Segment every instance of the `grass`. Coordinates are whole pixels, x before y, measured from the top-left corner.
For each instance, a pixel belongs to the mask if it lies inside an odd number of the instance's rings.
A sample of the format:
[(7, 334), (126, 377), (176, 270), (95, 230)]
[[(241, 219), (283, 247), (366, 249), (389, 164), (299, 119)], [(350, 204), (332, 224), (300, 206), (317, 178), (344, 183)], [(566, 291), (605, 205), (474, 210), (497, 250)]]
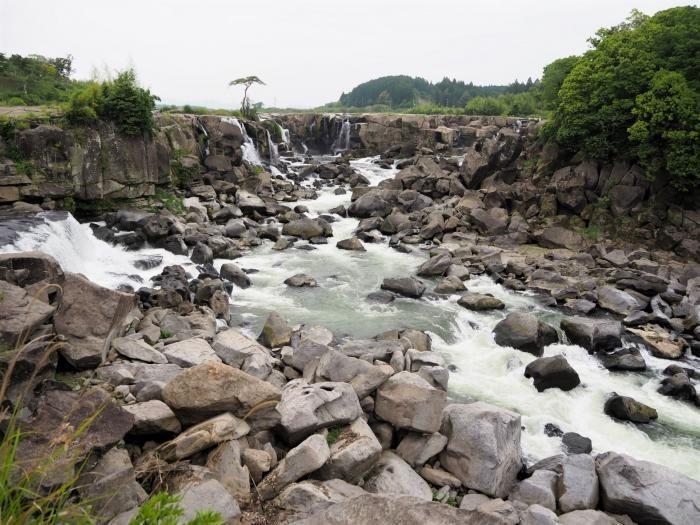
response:
[[(167, 210), (176, 215), (184, 215), (186, 211), (183, 201), (183, 199), (171, 193), (161, 189), (157, 189), (153, 197), (150, 198), (151, 202), (156, 202), (161, 204)], [(151, 205), (151, 211), (157, 211), (158, 207)]]
[(173, 336), (172, 332), (166, 329), (161, 329), (160, 335), (161, 339), (167, 339)]
[[(137, 514), (130, 522), (129, 525), (176, 525), (181, 523), (181, 518), (185, 512), (179, 504), (179, 497), (171, 495), (166, 492), (159, 492), (151, 497), (147, 502), (142, 505)], [(219, 513), (208, 511), (199, 511), (195, 518), (189, 521), (186, 525), (221, 525), (224, 523)]]
[(329, 427), (327, 432), (326, 439), (328, 446), (333, 445), (339, 438), (342, 433), (342, 428), (339, 426)]

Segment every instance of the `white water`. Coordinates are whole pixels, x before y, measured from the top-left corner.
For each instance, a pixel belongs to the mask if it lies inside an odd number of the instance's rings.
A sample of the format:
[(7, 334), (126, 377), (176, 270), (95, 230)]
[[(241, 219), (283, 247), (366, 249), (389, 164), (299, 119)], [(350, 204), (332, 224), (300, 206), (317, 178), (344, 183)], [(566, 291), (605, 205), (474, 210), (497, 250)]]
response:
[(340, 132), (338, 136), (335, 140), (332, 146), (332, 151), (336, 152), (348, 150), (350, 146), (350, 130), (351, 125), (349, 119), (344, 119), (342, 123)]
[(269, 161), (271, 166), (276, 166), (279, 161), (279, 154), (278, 147), (272, 139), (270, 132), (267, 129), (266, 132), (269, 154)]
[[(399, 253), (385, 244), (364, 243), (368, 252), (349, 252), (336, 249), (335, 243), (352, 235), (358, 220), (347, 218), (333, 223), (334, 236), (311, 252), (293, 247), (281, 252), (272, 250), (270, 241), (234, 262), (259, 271), (250, 275), (253, 285), (246, 290), (234, 289), (232, 300), (233, 321), (256, 336), (268, 312), (274, 310), (293, 323), (304, 322), (328, 326), (337, 336), (368, 337), (389, 329), (410, 327), (431, 332), (434, 350), (441, 352), (456, 369), (450, 376), (450, 395), (457, 400), (480, 399), (514, 410), (522, 414), (524, 452), (535, 460), (560, 451), (560, 439), (547, 437), (543, 432), (545, 423), (555, 423), (565, 431), (575, 431), (592, 439), (595, 453), (610, 450), (628, 453), (637, 458), (661, 463), (700, 480), (700, 412), (694, 406), (658, 394), (659, 374), (671, 361), (655, 358), (642, 351), (652, 374), (610, 372), (579, 346), (559, 344), (544, 349), (547, 356), (563, 353), (581, 377), (582, 385), (569, 392), (552, 389), (539, 393), (523, 375), (524, 367), (534, 356), (495, 345), (490, 330), (506, 314), (470, 312), (456, 304), (456, 297), (433, 300), (398, 299), (389, 305), (371, 304), (364, 300), (367, 294), (378, 289), (384, 277), (412, 275), (427, 255), (416, 249), (412, 254)], [(146, 271), (135, 270), (132, 263), (144, 253), (164, 255), (164, 264), (183, 264), (194, 275), (194, 266), (187, 258), (152, 248), (132, 253), (95, 239), (88, 225), (80, 225), (73, 218), (39, 226), (21, 236), (14, 246), (0, 248), (0, 252), (38, 249), (56, 257), (66, 270), (79, 272), (104, 285), (114, 287), (124, 283), (139, 286), (129, 275), (138, 273), (148, 283), (148, 277), (160, 272), (163, 266)], [(617, 422), (602, 413), (605, 396), (613, 391), (630, 396), (659, 410), (659, 421), (643, 427)], [(539, 305), (531, 296), (510, 292), (483, 275), (465, 282), (470, 291), (490, 293), (506, 302), (506, 311), (528, 310), (557, 326), (560, 315)], [(330, 189), (322, 189), (317, 200), (297, 202), (308, 207), (311, 215), (322, 213), (335, 206), (349, 203), (349, 194), (337, 195)], [(374, 184), (392, 175), (395, 170), (381, 170), (369, 158), (351, 163)], [(318, 282), (318, 288), (293, 289), (282, 284), (287, 277), (300, 272), (311, 274)], [(216, 267), (227, 261), (215, 260)], [(297, 247), (307, 243), (298, 240)]]
[(244, 125), (240, 123), (238, 119), (234, 117), (221, 117), (221, 120), (235, 125), (241, 130), (243, 136), (244, 142), (242, 145), (242, 149), (243, 159), (249, 163), (258, 166), (263, 164), (256, 146), (253, 140), (248, 134)]

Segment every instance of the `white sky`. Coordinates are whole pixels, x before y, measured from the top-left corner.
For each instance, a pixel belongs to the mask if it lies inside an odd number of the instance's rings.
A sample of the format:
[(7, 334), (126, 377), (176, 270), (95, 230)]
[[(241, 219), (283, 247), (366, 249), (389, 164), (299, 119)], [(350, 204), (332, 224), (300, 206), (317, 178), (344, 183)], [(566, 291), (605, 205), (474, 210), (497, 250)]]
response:
[(243, 89), (228, 86), (229, 79), (256, 74), (268, 84), (251, 88), (252, 98), (267, 105), (313, 107), (335, 100), (360, 82), (388, 74), (407, 74), (438, 82), (443, 76), (480, 84), (502, 84), (539, 76), (543, 67), (556, 58), (586, 51), (586, 39), (600, 27), (618, 24), (636, 7), (649, 15), (665, 8), (693, 3), (660, 0), (275, 0), (0, 0), (0, 52), (54, 56), (73, 55), (77, 78), (88, 78), (93, 69), (135, 67), (141, 82), (162, 98), (163, 103), (188, 103), (219, 107), (237, 107)]

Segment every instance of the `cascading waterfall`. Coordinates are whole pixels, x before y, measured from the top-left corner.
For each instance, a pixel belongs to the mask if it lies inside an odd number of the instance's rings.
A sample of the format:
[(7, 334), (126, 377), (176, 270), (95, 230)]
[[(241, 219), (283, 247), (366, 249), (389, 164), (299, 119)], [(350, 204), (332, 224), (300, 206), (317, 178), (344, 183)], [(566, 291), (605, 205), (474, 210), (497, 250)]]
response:
[(254, 141), (252, 139), (248, 134), (244, 125), (235, 117), (222, 117), (222, 121), (236, 125), (241, 131), (244, 141), (242, 148), (243, 159), (249, 163), (258, 166), (262, 166), (262, 161)]
[(333, 143), (332, 148), (332, 152), (335, 153), (348, 150), (350, 147), (350, 137), (351, 125), (350, 120), (346, 118), (342, 122), (339, 134), (338, 135)]
[(272, 140), (271, 134), (268, 129), (266, 132), (269, 154), (269, 161), (271, 166), (277, 166), (279, 161), (279, 152), (277, 144)]

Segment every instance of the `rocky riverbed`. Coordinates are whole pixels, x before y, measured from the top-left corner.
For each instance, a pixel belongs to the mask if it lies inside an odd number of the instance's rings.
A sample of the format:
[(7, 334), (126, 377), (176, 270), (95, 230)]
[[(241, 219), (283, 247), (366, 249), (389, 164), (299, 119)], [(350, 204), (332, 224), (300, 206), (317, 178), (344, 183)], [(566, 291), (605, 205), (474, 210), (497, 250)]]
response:
[[(644, 188), (634, 167), (563, 166), (542, 184), (520, 169), (528, 154), (527, 130), (472, 121), (466, 126), (419, 133), (434, 146), (398, 143), (376, 157), (354, 158), (353, 150), (312, 157), (292, 150), (305, 138), (293, 126), (262, 154), (239, 123), (207, 121), (210, 151), (199, 176), (185, 191), (184, 214), (123, 209), (82, 224), (65, 212), (44, 213), (33, 204), (18, 203), (2, 222), (0, 327), (9, 349), (39, 333), (59, 340), (63, 347), (43, 360), (46, 345), (34, 343), (10, 353), (3, 367), (12, 366), (10, 398), (26, 405), (25, 427), (48, 432), (46, 438), (27, 443), (21, 454), (39, 460), (62, 416), (108, 403), (81, 449), (80, 459), (89, 458), (88, 476), (101, 482), (79, 489), (82, 498), (108, 494), (119, 483), (120, 497), (102, 497), (96, 511), (106, 523), (126, 523), (157, 483), (181, 494), (188, 514), (207, 507), (244, 523), (569, 523), (692, 523), (700, 520), (700, 400), (695, 388), (700, 342), (700, 268), (688, 255), (693, 243), (677, 240), (675, 253), (648, 247), (641, 227), (638, 242), (590, 241), (575, 228), (573, 208), (595, 205), (611, 178), (621, 186)], [(341, 150), (363, 140), (339, 124), (328, 138), (315, 144)], [(628, 215), (641, 203), (618, 196), (612, 203)], [(62, 293), (32, 295), (48, 283), (61, 286)], [(232, 126), (240, 129), (230, 147), (225, 145)], [(20, 391), (35, 393), (20, 402)]]

